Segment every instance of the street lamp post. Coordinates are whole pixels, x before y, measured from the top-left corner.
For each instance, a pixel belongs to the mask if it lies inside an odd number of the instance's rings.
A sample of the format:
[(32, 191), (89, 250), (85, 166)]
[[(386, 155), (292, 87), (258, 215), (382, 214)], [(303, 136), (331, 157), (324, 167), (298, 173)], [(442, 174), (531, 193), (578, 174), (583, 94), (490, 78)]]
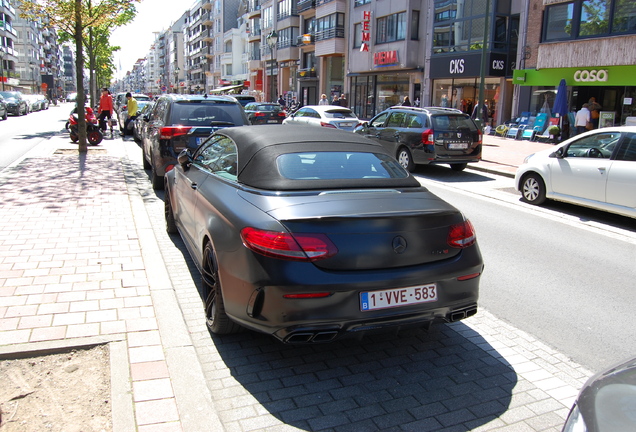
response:
[(178, 68), (177, 66), (174, 72), (175, 76), (175, 82), (174, 93), (178, 93), (178, 86), (179, 84), (178, 77), (180, 70), (179, 66)]
[(2, 88), (3, 92), (5, 90), (5, 86), (4, 81), (5, 81), (4, 76), (4, 67), (3, 60), (4, 62), (4, 57), (6, 53), (3, 47), (0, 46), (0, 79), (2, 82)]
[(273, 31), (266, 37), (266, 42), (270, 49), (270, 93), (271, 101), (275, 103), (276, 99), (274, 93), (274, 67), (275, 61), (274, 54), (274, 49), (276, 46), (278, 38), (278, 35), (275, 30), (271, 30)]

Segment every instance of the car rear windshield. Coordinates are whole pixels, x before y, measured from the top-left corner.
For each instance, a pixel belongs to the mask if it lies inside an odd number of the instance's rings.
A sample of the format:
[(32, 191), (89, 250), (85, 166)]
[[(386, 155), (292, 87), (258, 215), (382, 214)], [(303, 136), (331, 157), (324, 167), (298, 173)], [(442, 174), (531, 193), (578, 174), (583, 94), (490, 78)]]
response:
[(250, 105), (248, 108), (252, 110), (263, 111), (272, 111), (276, 112), (281, 111), (281, 109), (279, 105), (262, 104), (260, 105)]
[(477, 129), (474, 123), (469, 116), (465, 115), (436, 115), (432, 117), (433, 128), (436, 130), (448, 130), (469, 129), (472, 131), (476, 131)]
[(325, 111), (325, 117), (328, 118), (338, 119), (349, 118), (357, 119), (356, 115), (350, 110), (346, 109), (331, 109), (333, 110), (329, 110)]
[(303, 153), (292, 153), (280, 155), (277, 159), (277, 166), (280, 173), (283, 177), (293, 180), (327, 180), (350, 179), (385, 178), (407, 178), (409, 174), (399, 163), (389, 156), (383, 154), (355, 152), (305, 152)]
[(176, 124), (188, 126), (212, 126), (216, 125), (239, 126), (243, 125), (242, 109), (240, 105), (235, 102), (194, 100), (190, 101), (174, 101), (171, 110), (171, 118), (172, 124)]

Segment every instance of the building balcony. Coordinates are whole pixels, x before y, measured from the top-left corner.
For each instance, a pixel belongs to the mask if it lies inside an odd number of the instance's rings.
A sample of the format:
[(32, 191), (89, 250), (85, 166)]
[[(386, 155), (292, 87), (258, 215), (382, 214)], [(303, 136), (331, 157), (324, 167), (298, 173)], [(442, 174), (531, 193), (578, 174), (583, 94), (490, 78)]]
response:
[(316, 5), (316, 0), (299, 0), (297, 4), (297, 9), (298, 13), (301, 13), (310, 10), (315, 9)]
[(202, 5), (201, 5), (203, 9), (210, 10), (212, 9), (212, 4), (210, 0), (202, 0)]
[(206, 12), (202, 14), (202, 24), (208, 26), (212, 26), (213, 24), (213, 20), (212, 13), (210, 12)]

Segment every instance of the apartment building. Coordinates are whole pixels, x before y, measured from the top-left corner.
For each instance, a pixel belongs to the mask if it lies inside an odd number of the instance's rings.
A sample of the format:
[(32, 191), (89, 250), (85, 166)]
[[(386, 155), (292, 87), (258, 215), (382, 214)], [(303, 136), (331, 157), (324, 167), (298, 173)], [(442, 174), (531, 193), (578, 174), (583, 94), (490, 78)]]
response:
[(9, 0), (0, 0), (0, 79), (2, 82), (2, 89), (7, 90), (13, 90), (19, 83), (16, 68), (17, 56), (16, 45), (18, 36), (14, 24), (16, 17), (16, 11)]

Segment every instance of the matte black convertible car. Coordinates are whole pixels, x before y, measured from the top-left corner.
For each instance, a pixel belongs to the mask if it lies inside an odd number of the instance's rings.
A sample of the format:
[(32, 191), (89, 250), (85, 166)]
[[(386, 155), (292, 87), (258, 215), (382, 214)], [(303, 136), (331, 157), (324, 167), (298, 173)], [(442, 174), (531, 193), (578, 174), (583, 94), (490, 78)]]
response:
[(472, 224), (455, 208), (429, 192), (380, 145), (358, 135), (343, 131), (274, 125), (230, 128), (217, 131), (192, 153), (188, 148), (179, 155), (179, 164), (165, 175), (165, 212), (168, 232), (173, 233), (178, 229), (203, 276), (203, 291), (208, 328), (215, 334), (233, 333), (243, 327), (270, 334), (286, 343), (328, 342), (342, 336), (414, 326), (426, 327), (435, 321), (456, 321), (476, 313), (479, 281), (484, 266)]

